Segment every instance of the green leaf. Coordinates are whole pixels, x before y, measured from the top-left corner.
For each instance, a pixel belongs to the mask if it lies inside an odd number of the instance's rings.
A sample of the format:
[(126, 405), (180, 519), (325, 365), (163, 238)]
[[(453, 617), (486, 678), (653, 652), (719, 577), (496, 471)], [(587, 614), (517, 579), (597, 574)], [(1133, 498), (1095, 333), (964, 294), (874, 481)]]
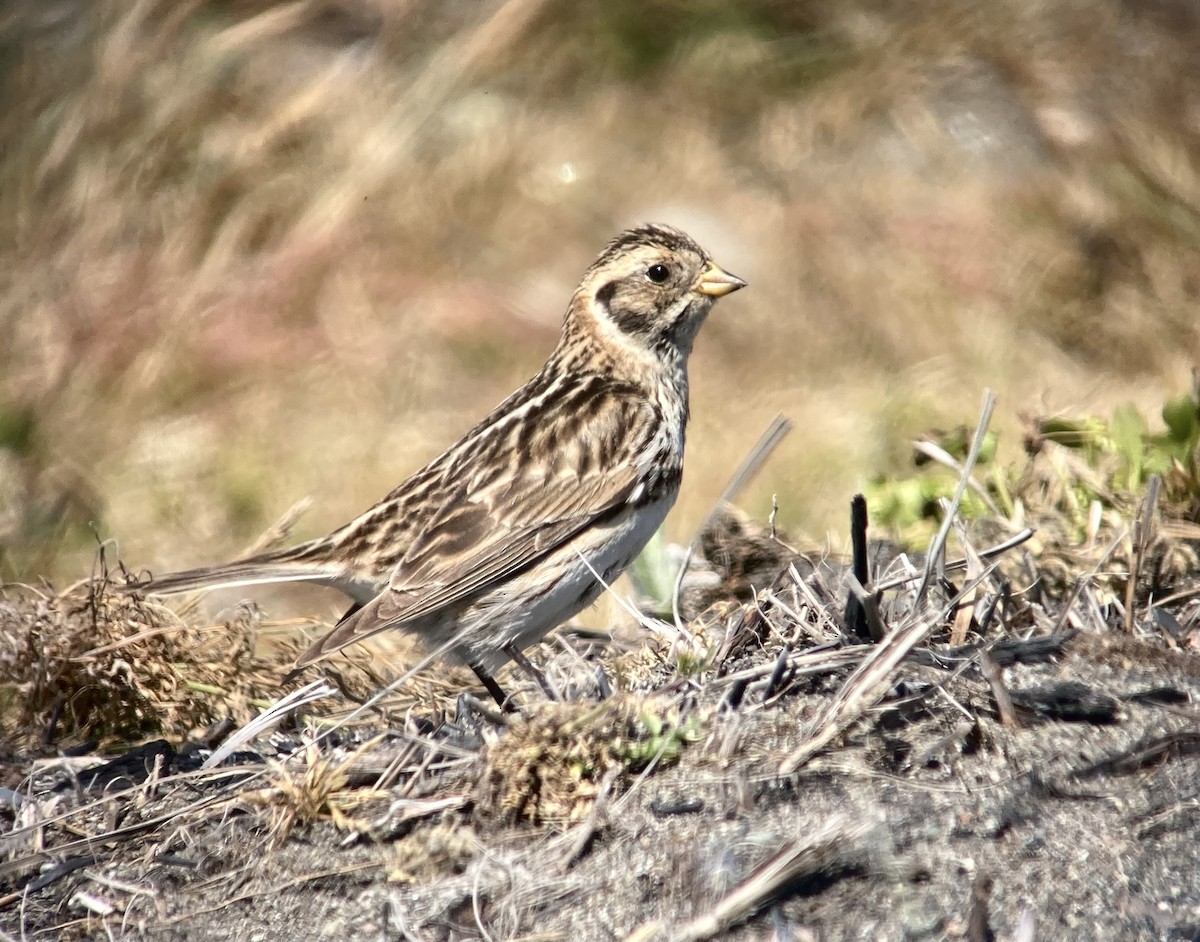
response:
[(1086, 448), (1095, 446), (1103, 435), (1105, 425), (1095, 417), (1086, 416), (1081, 418), (1050, 417), (1042, 418), (1039, 423), (1039, 431), (1042, 437), (1067, 447), (1076, 448)]
[(1186, 443), (1193, 448), (1200, 437), (1200, 410), (1190, 394), (1183, 394), (1164, 403), (1162, 410), (1162, 418), (1167, 427), (1170, 439), (1179, 443)]
[(678, 565), (673, 559), (661, 528), (654, 535), (629, 568), (628, 573), (638, 595), (651, 605), (654, 614), (664, 614), (670, 611)]
[(1135, 491), (1142, 484), (1145, 449), (1145, 436), (1148, 429), (1144, 418), (1133, 404), (1123, 404), (1114, 410), (1110, 428), (1113, 450), (1123, 460), (1126, 467), (1126, 486)]

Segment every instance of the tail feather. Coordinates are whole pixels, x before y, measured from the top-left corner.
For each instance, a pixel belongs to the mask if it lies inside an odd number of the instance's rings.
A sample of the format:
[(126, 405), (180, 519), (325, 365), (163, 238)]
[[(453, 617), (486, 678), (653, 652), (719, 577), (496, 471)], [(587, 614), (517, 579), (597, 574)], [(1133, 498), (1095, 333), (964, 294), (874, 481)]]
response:
[(253, 558), (224, 564), (171, 573), (122, 586), (125, 591), (135, 591), (150, 594), (173, 594), (222, 587), (234, 587), (287, 582), (310, 582), (318, 584), (339, 586), (342, 573), (338, 568), (316, 564)]

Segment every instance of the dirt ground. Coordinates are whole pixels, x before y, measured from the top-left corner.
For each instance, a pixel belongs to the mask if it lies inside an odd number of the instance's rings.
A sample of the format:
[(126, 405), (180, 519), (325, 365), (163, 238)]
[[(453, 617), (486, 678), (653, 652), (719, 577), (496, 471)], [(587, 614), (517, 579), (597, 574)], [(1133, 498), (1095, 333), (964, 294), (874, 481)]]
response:
[[(887, 635), (865, 644), (845, 616), (844, 566), (797, 556), (759, 533), (748, 540), (761, 555), (730, 553), (718, 567), (726, 600), (685, 592), (686, 635), (665, 623), (631, 636), (565, 630), (535, 658), (565, 702), (551, 702), (518, 674), (505, 677), (522, 706), (510, 716), (456, 692), (470, 685), (436, 669), (443, 693), (424, 686), (315, 739), (323, 707), (302, 708), (207, 771), (199, 766), (233, 724), (192, 736), (151, 740), (99, 767), (95, 741), (75, 748), (88, 758), (54, 758), (41, 727), (23, 741), (9, 727), (0, 851), (0, 927), (5, 939), (253, 940), (278, 938), (607, 940), (1200, 939), (1200, 728), (1193, 703), (1200, 695), (1200, 664), (1193, 653), (1200, 608), (1190, 596), (1135, 608), (1135, 618), (1087, 579), (1059, 601), (993, 573), (969, 606), (950, 574), (919, 595), (916, 578), (883, 593), (879, 610)], [(9, 588), (2, 599), (5, 618), (46, 619), (46, 608), (72, 606)], [(754, 565), (777, 572), (746, 602), (736, 573)], [(356, 698), (355, 666), (335, 665), (327, 676)]]

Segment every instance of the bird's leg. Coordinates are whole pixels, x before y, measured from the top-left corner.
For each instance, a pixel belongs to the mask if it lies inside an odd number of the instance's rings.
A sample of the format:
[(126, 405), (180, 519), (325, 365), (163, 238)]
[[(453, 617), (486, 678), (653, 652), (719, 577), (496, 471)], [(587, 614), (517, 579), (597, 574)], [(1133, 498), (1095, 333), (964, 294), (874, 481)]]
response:
[(515, 709), (501, 687), (484, 667), (475, 663), (470, 663), (470, 667), (503, 712), (510, 713), (515, 712)]
[(561, 701), (562, 697), (553, 687), (543, 672), (536, 667), (532, 663), (515, 644), (510, 643), (501, 649), (525, 672), (532, 677), (549, 700), (557, 702)]
[(612, 688), (603, 666), (598, 665), (596, 669), (596, 681), (599, 693), (599, 698), (601, 701), (606, 700), (612, 697)]

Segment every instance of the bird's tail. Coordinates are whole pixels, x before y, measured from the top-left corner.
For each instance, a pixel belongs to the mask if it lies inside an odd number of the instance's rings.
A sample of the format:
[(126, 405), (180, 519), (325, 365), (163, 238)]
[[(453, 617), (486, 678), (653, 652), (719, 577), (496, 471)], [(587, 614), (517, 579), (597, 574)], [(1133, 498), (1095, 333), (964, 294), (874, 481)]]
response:
[(311, 558), (304, 552), (306, 545), (281, 552), (264, 554), (213, 566), (203, 567), (157, 576), (119, 586), (121, 590), (151, 594), (174, 594), (221, 587), (234, 587), (287, 582), (308, 582), (324, 585), (338, 585), (344, 575), (344, 566)]

